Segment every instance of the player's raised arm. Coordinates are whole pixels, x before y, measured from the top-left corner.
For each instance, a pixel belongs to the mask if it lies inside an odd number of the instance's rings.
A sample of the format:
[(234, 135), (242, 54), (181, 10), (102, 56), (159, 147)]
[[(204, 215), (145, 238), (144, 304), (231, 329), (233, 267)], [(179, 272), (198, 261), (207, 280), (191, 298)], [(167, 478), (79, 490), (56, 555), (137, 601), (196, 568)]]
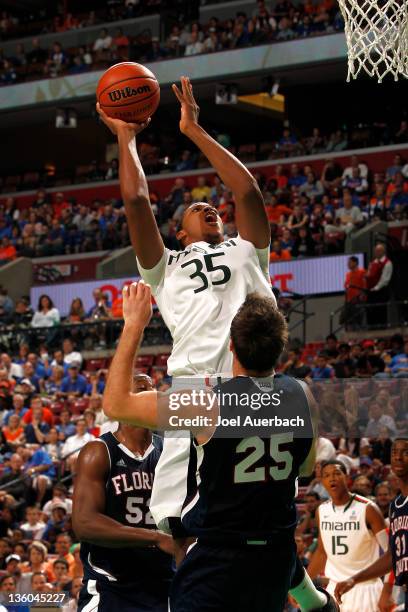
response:
[(153, 529), (136, 528), (124, 525), (104, 514), (106, 499), (106, 478), (109, 471), (109, 459), (107, 450), (104, 443), (94, 441), (88, 443), (80, 452), (77, 464), (77, 473), (75, 481), (72, 518), (74, 531), (79, 539), (93, 544), (110, 548), (123, 548), (155, 545), (167, 552), (172, 552), (172, 538), (167, 535)]
[(162, 257), (164, 250), (164, 245), (154, 217), (150, 202), (148, 186), (143, 168), (139, 158), (136, 146), (136, 135), (149, 125), (150, 119), (141, 124), (130, 124), (118, 119), (114, 119), (107, 116), (97, 103), (97, 111), (105, 124), (118, 139), (119, 151), (119, 174), (121, 194), (124, 202), (131, 242), (137, 257), (143, 268), (148, 269), (155, 267)]
[(181, 77), (181, 90), (173, 83), (173, 90), (181, 105), (180, 131), (191, 139), (208, 159), (219, 175), (226, 186), (233, 192), (236, 205), (236, 222), (238, 231), (241, 237), (253, 243), (256, 248), (266, 248), (270, 241), (270, 228), (261, 192), (255, 179), (240, 161), (211, 137), (198, 123), (199, 108), (194, 98), (191, 82), (187, 77)]
[[(106, 385), (103, 397), (103, 410), (110, 419), (150, 429), (190, 429), (196, 433), (208, 428), (211, 423), (201, 422), (198, 427), (188, 427), (179, 420), (190, 418), (200, 410), (212, 419), (217, 409), (214, 399), (210, 399), (211, 393), (200, 396), (200, 404), (194, 403), (188, 390), (181, 390), (177, 392), (177, 397), (183, 395), (184, 399), (179, 405), (175, 396), (159, 394), (155, 391), (148, 391), (133, 393), (133, 371), (134, 363), (144, 330), (152, 315), (151, 296), (150, 286), (141, 281), (124, 287), (123, 292), (123, 313), (125, 324), (114, 357), (110, 366)], [(173, 410), (177, 410), (177, 418), (174, 423), (170, 418)]]
[(157, 391), (147, 391), (136, 394), (132, 392), (133, 370), (135, 357), (143, 336), (144, 330), (152, 315), (151, 294), (150, 286), (141, 281), (123, 288), (123, 314), (125, 322), (120, 340), (110, 367), (103, 398), (103, 410), (110, 419), (154, 429), (157, 425)]

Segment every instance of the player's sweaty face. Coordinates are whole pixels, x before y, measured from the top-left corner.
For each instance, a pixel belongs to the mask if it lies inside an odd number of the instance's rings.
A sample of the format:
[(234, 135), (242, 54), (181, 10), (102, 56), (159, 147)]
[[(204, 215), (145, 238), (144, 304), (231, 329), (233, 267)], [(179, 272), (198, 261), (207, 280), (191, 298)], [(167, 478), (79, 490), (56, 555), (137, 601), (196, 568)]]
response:
[(394, 442), (391, 451), (391, 467), (396, 476), (400, 478), (408, 478), (408, 440), (398, 440)]
[(215, 244), (223, 241), (223, 225), (220, 217), (217, 211), (213, 206), (203, 203), (197, 203), (191, 205), (184, 214), (182, 226), (187, 235), (187, 242), (190, 243), (203, 240)]
[(330, 465), (323, 468), (321, 479), (323, 485), (329, 494), (334, 493), (339, 493), (346, 489), (346, 479), (345, 475), (338, 466), (334, 465)]

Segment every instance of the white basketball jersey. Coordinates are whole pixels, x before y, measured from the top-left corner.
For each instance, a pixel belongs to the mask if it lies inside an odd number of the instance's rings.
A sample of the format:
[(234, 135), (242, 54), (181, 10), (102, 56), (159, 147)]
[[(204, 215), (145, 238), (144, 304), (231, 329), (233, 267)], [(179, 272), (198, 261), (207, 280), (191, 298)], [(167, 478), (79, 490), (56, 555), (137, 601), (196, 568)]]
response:
[(168, 362), (168, 372), (174, 376), (184, 376), (230, 372), (232, 368), (232, 355), (229, 350), (230, 325), (234, 316), (248, 294), (255, 291), (273, 298), (269, 275), (269, 247), (257, 250), (252, 243), (238, 236), (215, 246), (202, 241), (190, 245), (182, 251), (172, 251), (166, 249), (159, 263), (150, 270), (143, 269), (138, 261), (138, 267), (143, 280), (152, 286), (152, 291), (163, 318), (172, 335), (173, 341), (173, 350)]
[(373, 502), (368, 499), (358, 495), (353, 495), (352, 500), (345, 506), (334, 506), (331, 500), (319, 505), (319, 524), (320, 534), (327, 557), (325, 569), (325, 575), (331, 580), (337, 582), (346, 580), (376, 560), (379, 556), (379, 547), (375, 537), (368, 528), (366, 522), (366, 507)]

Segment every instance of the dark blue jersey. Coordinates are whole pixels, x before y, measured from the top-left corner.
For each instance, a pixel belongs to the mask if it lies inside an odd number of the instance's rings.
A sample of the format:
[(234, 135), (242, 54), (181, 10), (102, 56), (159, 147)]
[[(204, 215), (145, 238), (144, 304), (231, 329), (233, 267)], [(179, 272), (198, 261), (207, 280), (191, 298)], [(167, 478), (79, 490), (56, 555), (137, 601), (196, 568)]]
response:
[(406, 498), (399, 494), (392, 502), (390, 506), (389, 516), (390, 520), (389, 536), (390, 542), (390, 547), (392, 558), (393, 569), (395, 576), (395, 583), (400, 586), (404, 586), (408, 587), (408, 495)]
[(235, 378), (220, 386), (218, 390), (221, 420), (212, 438), (203, 445), (191, 444), (187, 494), (182, 513), (182, 523), (189, 534), (200, 537), (260, 539), (279, 533), (292, 533), (296, 523), (296, 512), (294, 500), (296, 495), (296, 482), (301, 464), (305, 461), (312, 445), (313, 430), (308, 400), (300, 383), (295, 379), (277, 374), (272, 378), (265, 379)]
[[(110, 468), (106, 483), (106, 502), (104, 514), (125, 525), (141, 528), (156, 529), (154, 521), (149, 510), (149, 506), (155, 470), (162, 450), (162, 438), (153, 434), (152, 443), (143, 456), (139, 457), (119, 442), (110, 431), (99, 438), (106, 446), (110, 461)], [(171, 566), (172, 560), (171, 556), (154, 547), (112, 548), (81, 542), (81, 559), (84, 566), (84, 579), (105, 580), (124, 584), (172, 578)]]

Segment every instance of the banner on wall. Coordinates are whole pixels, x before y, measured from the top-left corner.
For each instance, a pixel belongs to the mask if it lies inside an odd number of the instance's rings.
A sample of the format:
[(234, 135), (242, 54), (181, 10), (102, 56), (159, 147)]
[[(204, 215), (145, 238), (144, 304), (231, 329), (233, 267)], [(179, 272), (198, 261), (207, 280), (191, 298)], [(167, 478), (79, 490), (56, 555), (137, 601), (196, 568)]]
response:
[[(270, 265), (270, 273), (273, 285), (285, 293), (291, 292), (303, 295), (317, 295), (344, 292), (344, 282), (347, 269), (347, 261), (351, 255), (335, 255), (333, 256), (294, 260), (286, 262), (278, 262)], [(123, 286), (137, 280), (136, 276), (132, 279), (126, 278), (98, 281), (44, 285), (31, 288), (31, 300), (34, 308), (36, 308), (40, 295), (45, 294), (49, 295), (60, 312), (62, 316), (66, 316), (69, 312), (72, 299), (79, 297), (83, 302), (86, 312), (94, 305), (93, 293), (94, 289), (99, 289), (108, 294), (110, 303), (120, 296)], [(354, 254), (358, 257), (360, 266), (364, 265), (364, 254)]]

